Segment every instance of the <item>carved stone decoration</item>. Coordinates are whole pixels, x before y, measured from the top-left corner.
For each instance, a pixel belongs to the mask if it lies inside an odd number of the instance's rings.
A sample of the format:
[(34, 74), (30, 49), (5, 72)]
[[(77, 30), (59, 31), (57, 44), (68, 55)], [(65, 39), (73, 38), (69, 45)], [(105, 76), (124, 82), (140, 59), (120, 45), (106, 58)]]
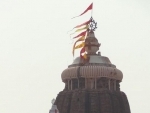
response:
[(112, 78), (110, 81), (110, 90), (114, 90), (114, 80)]
[(85, 87), (85, 78), (79, 78), (79, 89), (84, 89)]
[(78, 79), (76, 78), (77, 79), (72, 79), (72, 90), (77, 89), (78, 89)]
[(91, 19), (91, 21), (89, 25), (89, 31), (95, 31), (95, 30), (97, 27), (97, 22), (95, 22), (95, 20), (91, 17), (90, 21)]
[(108, 79), (103, 77), (101, 79), (100, 77), (97, 81), (97, 89), (108, 89)]
[[(105, 65), (104, 63), (101, 63), (101, 65), (96, 65), (96, 64), (95, 57), (92, 58), (91, 56), (90, 59), (89, 63), (86, 64), (86, 62), (84, 65), (80, 65), (81, 69), (80, 67), (80, 74), (81, 74), (80, 76), (84, 78), (96, 78), (94, 77), (98, 78), (103, 77), (112, 79), (119, 80), (121, 81), (123, 77), (123, 76), (122, 72), (118, 69), (116, 69), (114, 70), (115, 67), (110, 64)], [(76, 67), (72, 67), (65, 69), (62, 73), (62, 79), (63, 81), (67, 80), (71, 78), (77, 78), (78, 74), (78, 67), (80, 66), (74, 66)], [(91, 62), (95, 62), (95, 63), (93, 65)], [(101, 60), (100, 58), (99, 60)]]
[(120, 81), (117, 80), (116, 83), (116, 90), (119, 91), (120, 91)]
[(87, 89), (94, 89), (95, 83), (94, 78), (88, 78), (86, 82), (87, 86)]

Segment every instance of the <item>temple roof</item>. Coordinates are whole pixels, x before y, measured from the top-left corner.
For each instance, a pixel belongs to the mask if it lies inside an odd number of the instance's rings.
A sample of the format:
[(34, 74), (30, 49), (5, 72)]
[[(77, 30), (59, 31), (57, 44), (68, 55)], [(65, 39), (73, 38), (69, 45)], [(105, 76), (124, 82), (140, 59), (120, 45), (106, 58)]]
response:
[[(117, 67), (115, 65), (111, 64), (110, 60), (109, 59), (109, 58), (103, 56), (95, 55), (90, 55), (90, 58), (88, 63), (89, 65), (92, 64), (97, 64), (101, 65), (105, 66), (103, 65), (111, 67)], [(79, 58), (78, 56), (73, 62), (71, 65), (75, 65), (73, 66), (80, 64), (81, 60), (80, 56)]]

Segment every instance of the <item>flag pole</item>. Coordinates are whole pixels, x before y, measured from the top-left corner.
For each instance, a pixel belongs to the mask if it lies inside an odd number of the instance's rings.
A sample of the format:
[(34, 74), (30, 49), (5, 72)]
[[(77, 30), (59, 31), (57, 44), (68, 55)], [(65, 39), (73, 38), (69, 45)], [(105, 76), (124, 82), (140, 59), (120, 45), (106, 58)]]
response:
[(93, 12), (93, 2), (92, 5), (91, 16), (92, 18)]

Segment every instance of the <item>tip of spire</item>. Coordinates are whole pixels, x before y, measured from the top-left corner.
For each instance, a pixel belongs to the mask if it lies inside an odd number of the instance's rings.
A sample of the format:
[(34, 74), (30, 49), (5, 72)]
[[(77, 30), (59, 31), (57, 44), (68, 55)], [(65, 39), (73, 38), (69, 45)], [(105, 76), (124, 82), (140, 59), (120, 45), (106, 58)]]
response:
[(89, 25), (89, 30), (91, 31), (95, 31), (97, 28), (97, 22), (95, 22), (95, 20), (91, 17)]

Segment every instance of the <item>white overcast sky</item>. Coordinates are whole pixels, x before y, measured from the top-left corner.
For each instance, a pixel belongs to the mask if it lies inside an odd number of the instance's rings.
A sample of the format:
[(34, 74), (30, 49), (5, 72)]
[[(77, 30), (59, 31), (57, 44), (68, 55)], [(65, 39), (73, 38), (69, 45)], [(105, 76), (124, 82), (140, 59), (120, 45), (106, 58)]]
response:
[[(0, 113), (47, 113), (51, 107), (51, 100), (56, 97), (59, 92), (65, 87), (61, 80), (61, 73), (67, 66), (72, 63), (73, 59), (71, 52), (72, 46), (72, 42), (66, 32), (76, 25), (81, 23), (89, 19), (91, 15), (90, 11), (81, 17), (71, 20), (71, 18), (81, 13), (91, 4), (92, 0), (0, 0)], [(95, 34), (101, 44), (100, 50), (102, 55), (108, 57), (114, 65), (123, 72), (124, 76), (121, 86), (121, 90), (127, 94), (132, 113), (150, 113), (150, 35), (150, 0), (93, 0), (93, 17), (98, 24), (98, 28), (95, 32)], [(78, 56), (78, 52), (76, 52), (76, 56)]]

